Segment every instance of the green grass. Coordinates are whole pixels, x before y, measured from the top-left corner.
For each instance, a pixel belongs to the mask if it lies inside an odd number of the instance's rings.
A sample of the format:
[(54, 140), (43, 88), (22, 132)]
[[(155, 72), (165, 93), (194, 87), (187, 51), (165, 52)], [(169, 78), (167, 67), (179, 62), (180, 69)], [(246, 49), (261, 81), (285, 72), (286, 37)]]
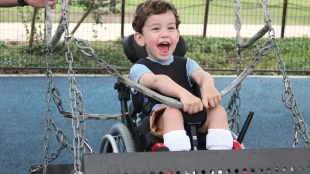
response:
[[(174, 3), (178, 10), (182, 23), (195, 23), (200, 24), (204, 23), (205, 4), (206, 0), (170, 0)], [(212, 0), (210, 3), (208, 23), (213, 24), (230, 24), (234, 22), (234, 0)], [(310, 0), (297, 0), (295, 1), (289, 1), (286, 25), (310, 25)], [(242, 0), (241, 15), (242, 23), (247, 24), (264, 24), (263, 11), (258, 0)], [(272, 15), (272, 24), (281, 24), (282, 18), (282, 10), (283, 0), (269, 0), (269, 9)], [(20, 22), (21, 18), (17, 8), (2, 8), (0, 11), (1, 16), (0, 18), (0, 22)], [(125, 9), (126, 15), (125, 20), (126, 24), (131, 22), (136, 6), (143, 0), (126, 0), (126, 5)], [(69, 6), (70, 18), (70, 22), (77, 22), (84, 12), (83, 7), (73, 6)], [(61, 13), (61, 4), (58, 4), (53, 15), (54, 21), (59, 21)], [(108, 15), (103, 18), (114, 18), (106, 21), (113, 21), (120, 22), (120, 14), (116, 15)], [(30, 7), (24, 7), (23, 10), (26, 15), (31, 15), (33, 9)], [(91, 16), (84, 21), (87, 22), (94, 22)], [(43, 19), (43, 13), (40, 18)]]
[[(234, 38), (207, 38), (196, 36), (183, 36), (186, 40), (188, 49), (187, 52), (186, 57), (190, 57), (198, 62), (199, 65), (205, 68), (230, 69), (235, 69), (237, 60), (235, 42)], [(30, 49), (25, 45), (6, 45), (0, 42), (0, 62), (3, 67), (45, 67), (45, 49), (44, 44), (39, 44)], [(277, 40), (280, 52), (288, 70), (310, 70), (310, 38), (286, 38)], [(101, 57), (111, 65), (120, 68), (130, 68), (131, 64), (127, 59), (125, 55), (121, 44), (123, 40), (116, 40), (118, 41), (100, 42), (94, 42), (90, 43), (97, 55)], [(73, 67), (94, 68), (101, 68), (95, 60), (85, 56), (75, 47), (71, 47), (74, 57)], [(265, 39), (262, 39), (241, 53), (243, 69), (255, 59), (259, 49)], [(68, 65), (65, 59), (66, 48), (61, 44), (59, 44), (54, 51), (52, 58), (52, 63), (54, 67), (67, 67)], [(256, 70), (278, 70), (278, 62), (272, 51), (267, 56), (266, 55), (256, 68)], [(228, 72), (227, 74), (235, 74), (235, 72)], [(12, 71), (2, 72), (3, 73), (12, 73)], [(37, 71), (31, 72), (36, 73), (44, 73)], [(219, 73), (224, 75), (224, 72)]]

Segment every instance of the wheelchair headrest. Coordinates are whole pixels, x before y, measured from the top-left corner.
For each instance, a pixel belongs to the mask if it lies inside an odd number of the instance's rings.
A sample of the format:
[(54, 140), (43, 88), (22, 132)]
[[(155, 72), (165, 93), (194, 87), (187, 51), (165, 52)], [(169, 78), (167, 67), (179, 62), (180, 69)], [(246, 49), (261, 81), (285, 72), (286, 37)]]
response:
[[(147, 57), (147, 53), (144, 47), (139, 46), (136, 42), (132, 33), (131, 35), (127, 36), (123, 41), (123, 47), (125, 54), (129, 60), (133, 63), (134, 63), (140, 59), (141, 58), (145, 58)], [(184, 57), (185, 54), (187, 50), (186, 44), (184, 39), (180, 36), (175, 50), (173, 54), (173, 55), (177, 56)]]

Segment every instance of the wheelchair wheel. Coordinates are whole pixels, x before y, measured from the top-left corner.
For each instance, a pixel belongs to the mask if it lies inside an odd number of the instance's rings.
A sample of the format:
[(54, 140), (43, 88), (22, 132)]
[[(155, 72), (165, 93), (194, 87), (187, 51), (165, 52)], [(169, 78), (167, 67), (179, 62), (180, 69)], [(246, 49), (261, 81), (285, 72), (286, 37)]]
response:
[(131, 134), (126, 126), (122, 123), (116, 123), (111, 129), (109, 133), (103, 137), (99, 146), (99, 153), (110, 153), (129, 152), (135, 152), (135, 147), (134, 142), (132, 138)]

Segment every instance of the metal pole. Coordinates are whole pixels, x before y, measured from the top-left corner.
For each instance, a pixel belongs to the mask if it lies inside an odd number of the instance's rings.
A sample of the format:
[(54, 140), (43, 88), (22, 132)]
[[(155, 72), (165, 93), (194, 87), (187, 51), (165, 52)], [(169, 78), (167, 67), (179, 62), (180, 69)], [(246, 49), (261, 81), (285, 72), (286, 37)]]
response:
[(203, 37), (206, 37), (206, 33), (208, 20), (209, 6), (210, 0), (206, 0), (205, 13), (204, 24)]
[(281, 38), (284, 38), (285, 26), (286, 22), (286, 18), (287, 8), (288, 0), (284, 0), (283, 5), (282, 21), (281, 28)]
[(124, 35), (124, 28), (125, 14), (125, 0), (122, 0), (121, 16), (121, 36), (123, 39)]

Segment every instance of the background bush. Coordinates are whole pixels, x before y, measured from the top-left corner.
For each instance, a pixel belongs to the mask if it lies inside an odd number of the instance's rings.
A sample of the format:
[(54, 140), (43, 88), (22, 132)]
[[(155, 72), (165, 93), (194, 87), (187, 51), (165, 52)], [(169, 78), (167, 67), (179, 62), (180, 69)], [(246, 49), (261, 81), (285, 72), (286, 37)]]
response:
[[(201, 67), (216, 68), (224, 70), (230, 68), (235, 68), (237, 60), (235, 40), (234, 38), (206, 38), (199, 36), (183, 36), (187, 44), (187, 51), (186, 56), (196, 60)], [(11, 67), (46, 67), (46, 53), (44, 44), (37, 44), (30, 48), (26, 45), (15, 45), (5, 44), (0, 42), (0, 47), (3, 56), (0, 57), (2, 67), (10, 66)], [(310, 62), (309, 58), (310, 52), (310, 38), (285, 38), (277, 40), (278, 45), (281, 55), (285, 62), (287, 69), (310, 69)], [(131, 62), (126, 57), (123, 51), (122, 43), (122, 39), (114, 41), (100, 42), (95, 42), (89, 43), (99, 57), (103, 58), (107, 63), (117, 68), (126, 69), (130, 68)], [(81, 53), (79, 49), (72, 44), (71, 48), (74, 58), (73, 66), (77, 68), (79, 67), (88, 68), (101, 68), (94, 58), (88, 57)], [(60, 42), (52, 53), (52, 66), (56, 68), (66, 68), (68, 65), (65, 59), (65, 53), (68, 49), (64, 44)], [(262, 38), (262, 39), (241, 53), (242, 62), (242, 68), (244, 68), (252, 62), (258, 53), (261, 45), (267, 38)], [(277, 60), (272, 51), (266, 56), (265, 56), (256, 69), (273, 69), (277, 64)], [(26, 70), (23, 72), (41, 73), (46, 71), (38, 70)], [(15, 72), (2, 70), (3, 73), (13, 73)], [(224, 72), (227, 74), (235, 74), (235, 72)]]

